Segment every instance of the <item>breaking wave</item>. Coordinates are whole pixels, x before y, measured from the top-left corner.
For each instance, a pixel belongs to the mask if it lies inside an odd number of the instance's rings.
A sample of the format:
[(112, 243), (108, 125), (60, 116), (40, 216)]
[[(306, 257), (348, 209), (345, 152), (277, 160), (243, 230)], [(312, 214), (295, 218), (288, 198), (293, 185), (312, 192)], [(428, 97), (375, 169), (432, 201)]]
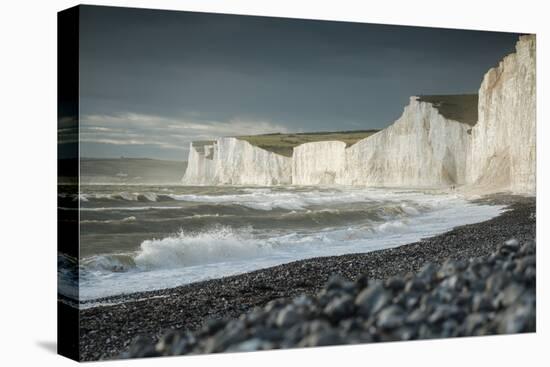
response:
[[(93, 254), (78, 261), (80, 287), (78, 295), (80, 300), (91, 300), (113, 295), (174, 287), (185, 284), (247, 272), (307, 258), (369, 252), (399, 246), (447, 231), (455, 226), (484, 221), (496, 215), (504, 208), (470, 203), (458, 197), (410, 191), (395, 191), (371, 189), (293, 188), (184, 188), (174, 187), (163, 189), (149, 187), (139, 192), (127, 191), (108, 194), (109, 188), (100, 188), (84, 195), (86, 201), (81, 200), (81, 223), (92, 223), (81, 228), (90, 235), (86, 244)], [(73, 269), (61, 274), (68, 280), (64, 284), (67, 293), (71, 293), (74, 282), (74, 262)]]
[(117, 223), (115, 224), (122, 223), (132, 222), (136, 221), (136, 216), (130, 216), (120, 219), (98, 220), (81, 220), (80, 223), (100, 223), (104, 224)]
[(271, 245), (254, 237), (250, 229), (235, 230), (229, 227), (217, 227), (207, 232), (189, 234), (182, 231), (175, 235), (161, 239), (147, 240), (142, 243), (140, 251), (134, 259), (137, 266), (142, 269), (168, 268), (189, 266), (254, 258), (265, 254), (271, 250)]
[(385, 191), (373, 189), (367, 190), (349, 190), (345, 191), (337, 190), (311, 190), (307, 191), (289, 190), (279, 190), (268, 188), (243, 188), (237, 192), (229, 194), (206, 193), (202, 194), (182, 194), (150, 191), (142, 192), (94, 193), (80, 194), (74, 197), (82, 202), (163, 202), (180, 202), (222, 205), (239, 205), (258, 210), (267, 211), (276, 209), (291, 210), (303, 210), (312, 206), (324, 206), (377, 201), (397, 200), (401, 202), (409, 197), (412, 201), (421, 200), (426, 200), (426, 194), (411, 192), (406, 194), (400, 193), (389, 193)]
[(141, 243), (140, 248), (137, 252), (91, 256), (82, 260), (80, 264), (83, 270), (89, 272), (99, 271), (108, 272), (147, 271), (157, 269), (165, 269), (200, 265), (238, 260), (243, 260), (265, 255), (272, 250), (273, 244), (268, 240), (262, 240), (254, 236), (251, 228), (234, 229), (226, 226), (217, 226), (207, 231), (187, 233), (182, 230), (174, 235), (159, 239), (146, 240)]
[(75, 196), (73, 200), (80, 200), (81, 202), (100, 201), (134, 201), (157, 202), (160, 196), (164, 200), (170, 200), (170, 195), (163, 195), (152, 192), (136, 193), (138, 192), (120, 192), (118, 193), (106, 194), (102, 193), (86, 194), (79, 194)]

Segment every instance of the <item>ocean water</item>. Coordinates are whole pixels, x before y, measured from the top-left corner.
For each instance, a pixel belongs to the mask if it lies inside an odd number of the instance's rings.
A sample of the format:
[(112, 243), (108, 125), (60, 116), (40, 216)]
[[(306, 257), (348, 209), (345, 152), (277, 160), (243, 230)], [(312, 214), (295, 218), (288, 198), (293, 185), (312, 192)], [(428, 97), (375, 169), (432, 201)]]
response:
[(63, 273), (64, 264), (73, 260), (60, 256), (60, 293), (72, 298), (71, 287), (79, 278), (79, 300), (86, 301), (121, 294), (160, 289), (242, 273), (307, 258), (367, 252), (404, 245), (437, 234), (445, 232), (457, 226), (487, 220), (499, 214), (504, 207), (474, 204), (457, 195), (410, 190), (334, 187), (218, 187), (90, 185), (80, 187), (80, 194), (67, 199), (80, 201), (80, 253), (78, 261), (78, 274)]

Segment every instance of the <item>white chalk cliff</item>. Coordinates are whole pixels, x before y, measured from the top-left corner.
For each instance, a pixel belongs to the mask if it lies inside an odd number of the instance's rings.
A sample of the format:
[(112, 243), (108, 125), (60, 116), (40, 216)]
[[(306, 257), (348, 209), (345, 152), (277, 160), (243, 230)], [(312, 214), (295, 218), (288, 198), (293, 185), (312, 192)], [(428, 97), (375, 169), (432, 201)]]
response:
[(472, 185), (494, 191), (504, 190), (519, 193), (535, 193), (536, 185), (536, 43), (534, 35), (520, 37), (516, 45), (516, 52), (505, 57), (498, 66), (489, 70), (485, 75), (479, 91), (478, 121), (472, 130), (472, 142), (468, 162), (467, 182)]
[(187, 169), (181, 182), (187, 185), (260, 185), (265, 186), (291, 184), (292, 158), (276, 154), (254, 146), (245, 141), (230, 137), (218, 138), (209, 145), (204, 146), (204, 152), (200, 152), (191, 143)]
[(183, 179), (185, 185), (279, 185), (283, 184), (306, 185), (330, 184), (397, 187), (447, 187), (453, 185), (482, 188), (484, 192), (510, 191), (518, 193), (535, 194), (536, 117), (535, 72), (536, 53), (535, 36), (521, 36), (514, 53), (508, 56), (496, 67), (487, 72), (479, 89), (478, 122), (473, 126), (443, 116), (434, 104), (412, 97), (400, 118), (387, 128), (348, 147), (341, 141), (325, 141), (306, 143), (295, 147), (291, 158), (267, 151), (237, 138), (220, 138), (200, 150), (191, 145), (187, 170)]
[(418, 187), (436, 187), (464, 183), (466, 168), (466, 162), (465, 158), (469, 150), (469, 136), (467, 132), (471, 127), (469, 125), (445, 118), (429, 103), (417, 101), (417, 97), (411, 97), (410, 102), (399, 119), (389, 127), (367, 138), (360, 141), (346, 149), (346, 162), (337, 183), (351, 185)]
[(217, 184), (214, 180), (216, 163), (213, 159), (213, 154), (214, 144), (205, 144), (201, 146), (196, 146), (191, 142), (189, 149), (188, 162), (185, 174), (182, 180), (183, 184), (192, 185), (213, 185)]
[(295, 185), (319, 185), (317, 184), (329, 185), (338, 183), (343, 170), (346, 164), (346, 143), (338, 141), (321, 141), (302, 144), (294, 148), (292, 159), (292, 183)]

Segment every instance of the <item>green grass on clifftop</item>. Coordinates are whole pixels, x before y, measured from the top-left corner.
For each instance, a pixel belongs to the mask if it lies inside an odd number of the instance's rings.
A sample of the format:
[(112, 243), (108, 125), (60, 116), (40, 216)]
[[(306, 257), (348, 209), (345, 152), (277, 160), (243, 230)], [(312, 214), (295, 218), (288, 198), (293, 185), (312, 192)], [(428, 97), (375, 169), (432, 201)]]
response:
[(438, 110), (440, 114), (446, 118), (467, 124), (471, 126), (475, 125), (477, 123), (478, 115), (478, 94), (464, 94), (462, 95), (427, 95), (419, 96), (418, 101), (430, 103)]
[(304, 143), (324, 141), (341, 141), (350, 146), (358, 141), (367, 137), (377, 132), (379, 130), (361, 130), (358, 131), (324, 132), (303, 133), (283, 134), (279, 133), (259, 135), (241, 136), (237, 136), (238, 139), (244, 140), (255, 146), (284, 156), (291, 157), (293, 152), (293, 148)]

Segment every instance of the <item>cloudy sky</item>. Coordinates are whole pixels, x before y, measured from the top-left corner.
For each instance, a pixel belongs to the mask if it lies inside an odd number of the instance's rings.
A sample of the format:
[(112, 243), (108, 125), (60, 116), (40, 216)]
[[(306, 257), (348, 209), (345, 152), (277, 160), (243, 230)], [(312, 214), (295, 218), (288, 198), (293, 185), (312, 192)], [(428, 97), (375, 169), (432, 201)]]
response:
[(329, 131), (383, 128), (398, 118), (410, 95), (476, 93), (485, 72), (513, 49), (518, 34), (303, 20), (85, 6), (81, 8), (80, 39), (80, 79), (81, 157), (145, 157), (186, 161), (189, 141), (210, 139), (219, 136), (281, 132)]

